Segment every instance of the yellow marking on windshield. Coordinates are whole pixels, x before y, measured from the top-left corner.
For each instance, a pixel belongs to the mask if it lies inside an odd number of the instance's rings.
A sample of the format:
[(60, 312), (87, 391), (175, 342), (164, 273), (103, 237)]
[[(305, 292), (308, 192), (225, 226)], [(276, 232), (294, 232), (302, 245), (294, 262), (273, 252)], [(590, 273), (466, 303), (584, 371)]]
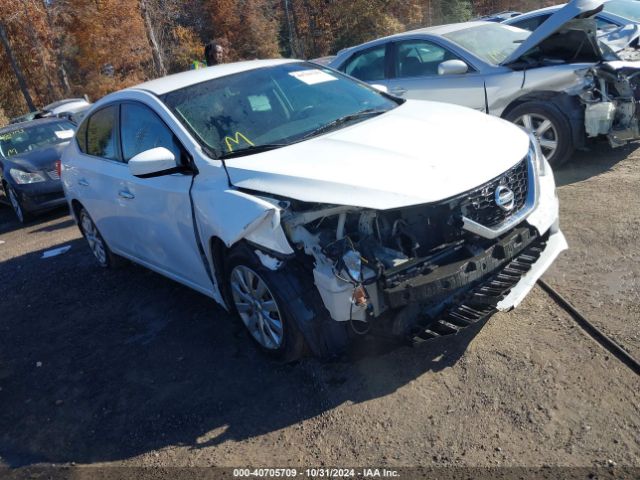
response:
[(4, 141), (9, 140), (15, 136), (19, 134), (24, 133), (24, 129), (18, 129), (20, 130), (15, 130), (7, 133), (0, 136), (0, 141)]
[(255, 146), (245, 135), (239, 132), (235, 132), (235, 137), (228, 136), (225, 138), (225, 142), (228, 150), (228, 152), (233, 152), (233, 148), (232, 144), (239, 145), (241, 140), (252, 146)]

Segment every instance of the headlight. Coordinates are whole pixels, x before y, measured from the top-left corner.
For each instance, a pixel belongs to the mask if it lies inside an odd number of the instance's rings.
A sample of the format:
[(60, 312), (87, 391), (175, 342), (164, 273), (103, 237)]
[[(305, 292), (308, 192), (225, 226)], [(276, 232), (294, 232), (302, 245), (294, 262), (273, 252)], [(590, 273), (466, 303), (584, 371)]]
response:
[(346, 272), (351, 279), (356, 283), (362, 283), (362, 261), (361, 257), (359, 253), (353, 250), (349, 250), (348, 252), (343, 255), (342, 260), (344, 264)]
[(538, 172), (539, 176), (544, 176), (547, 174), (548, 166), (547, 162), (543, 154), (538, 140), (530, 133), (530, 140), (529, 155), (533, 155), (534, 164)]
[(10, 169), (10, 174), (13, 179), (19, 184), (30, 184), (35, 183), (42, 182), (46, 180), (43, 174), (35, 172), (28, 172), (16, 169)]

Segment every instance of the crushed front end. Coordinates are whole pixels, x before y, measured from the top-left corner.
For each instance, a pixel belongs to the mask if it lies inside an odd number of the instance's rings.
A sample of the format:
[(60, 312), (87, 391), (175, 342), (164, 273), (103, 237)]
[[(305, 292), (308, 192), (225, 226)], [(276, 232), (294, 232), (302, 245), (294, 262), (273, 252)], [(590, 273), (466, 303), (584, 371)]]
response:
[(637, 105), (640, 100), (640, 63), (632, 62), (614, 61), (616, 62), (605, 62), (591, 68), (577, 72), (584, 80), (583, 88), (576, 94), (585, 108), (585, 130), (588, 138), (603, 136), (607, 137), (612, 147), (622, 146), (630, 141), (640, 138), (640, 112)]
[(331, 317), (337, 322), (351, 322), (355, 332), (362, 333), (374, 330), (419, 340), (457, 332), (461, 329), (486, 318), (498, 310), (509, 310), (518, 305), (567, 244), (558, 227), (558, 203), (553, 175), (548, 164), (533, 144), (527, 156), (503, 174), (471, 190), (440, 202), (381, 211), (344, 206), (313, 205), (296, 202), (289, 203), (282, 218), (288, 238), (312, 263), (315, 284)]

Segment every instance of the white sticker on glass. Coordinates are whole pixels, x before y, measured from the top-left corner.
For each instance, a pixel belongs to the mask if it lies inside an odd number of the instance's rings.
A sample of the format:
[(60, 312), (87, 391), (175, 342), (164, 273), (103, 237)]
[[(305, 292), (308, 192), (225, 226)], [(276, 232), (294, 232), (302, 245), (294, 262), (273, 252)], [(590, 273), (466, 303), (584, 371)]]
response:
[(302, 71), (289, 72), (289, 75), (309, 85), (313, 85), (327, 82), (337, 80), (337, 78), (330, 74), (320, 70), (300, 70)]
[(69, 139), (73, 137), (74, 133), (74, 131), (72, 130), (64, 130), (60, 131), (57, 131), (55, 132), (56, 136), (60, 139)]

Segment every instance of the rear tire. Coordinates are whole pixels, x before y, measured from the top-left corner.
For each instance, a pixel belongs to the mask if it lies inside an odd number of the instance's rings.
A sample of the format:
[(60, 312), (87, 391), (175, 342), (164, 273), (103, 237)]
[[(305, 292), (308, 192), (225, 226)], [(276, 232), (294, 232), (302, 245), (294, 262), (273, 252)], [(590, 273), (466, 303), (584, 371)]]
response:
[(80, 208), (78, 215), (80, 230), (87, 241), (91, 250), (99, 265), (104, 268), (111, 268), (120, 266), (123, 262), (122, 258), (112, 253), (88, 213), (84, 208)]
[(550, 165), (555, 168), (560, 167), (571, 157), (575, 149), (570, 121), (554, 103), (541, 101), (530, 101), (517, 106), (506, 115), (505, 119), (514, 123), (527, 132), (532, 134), (539, 140), (542, 151)]

